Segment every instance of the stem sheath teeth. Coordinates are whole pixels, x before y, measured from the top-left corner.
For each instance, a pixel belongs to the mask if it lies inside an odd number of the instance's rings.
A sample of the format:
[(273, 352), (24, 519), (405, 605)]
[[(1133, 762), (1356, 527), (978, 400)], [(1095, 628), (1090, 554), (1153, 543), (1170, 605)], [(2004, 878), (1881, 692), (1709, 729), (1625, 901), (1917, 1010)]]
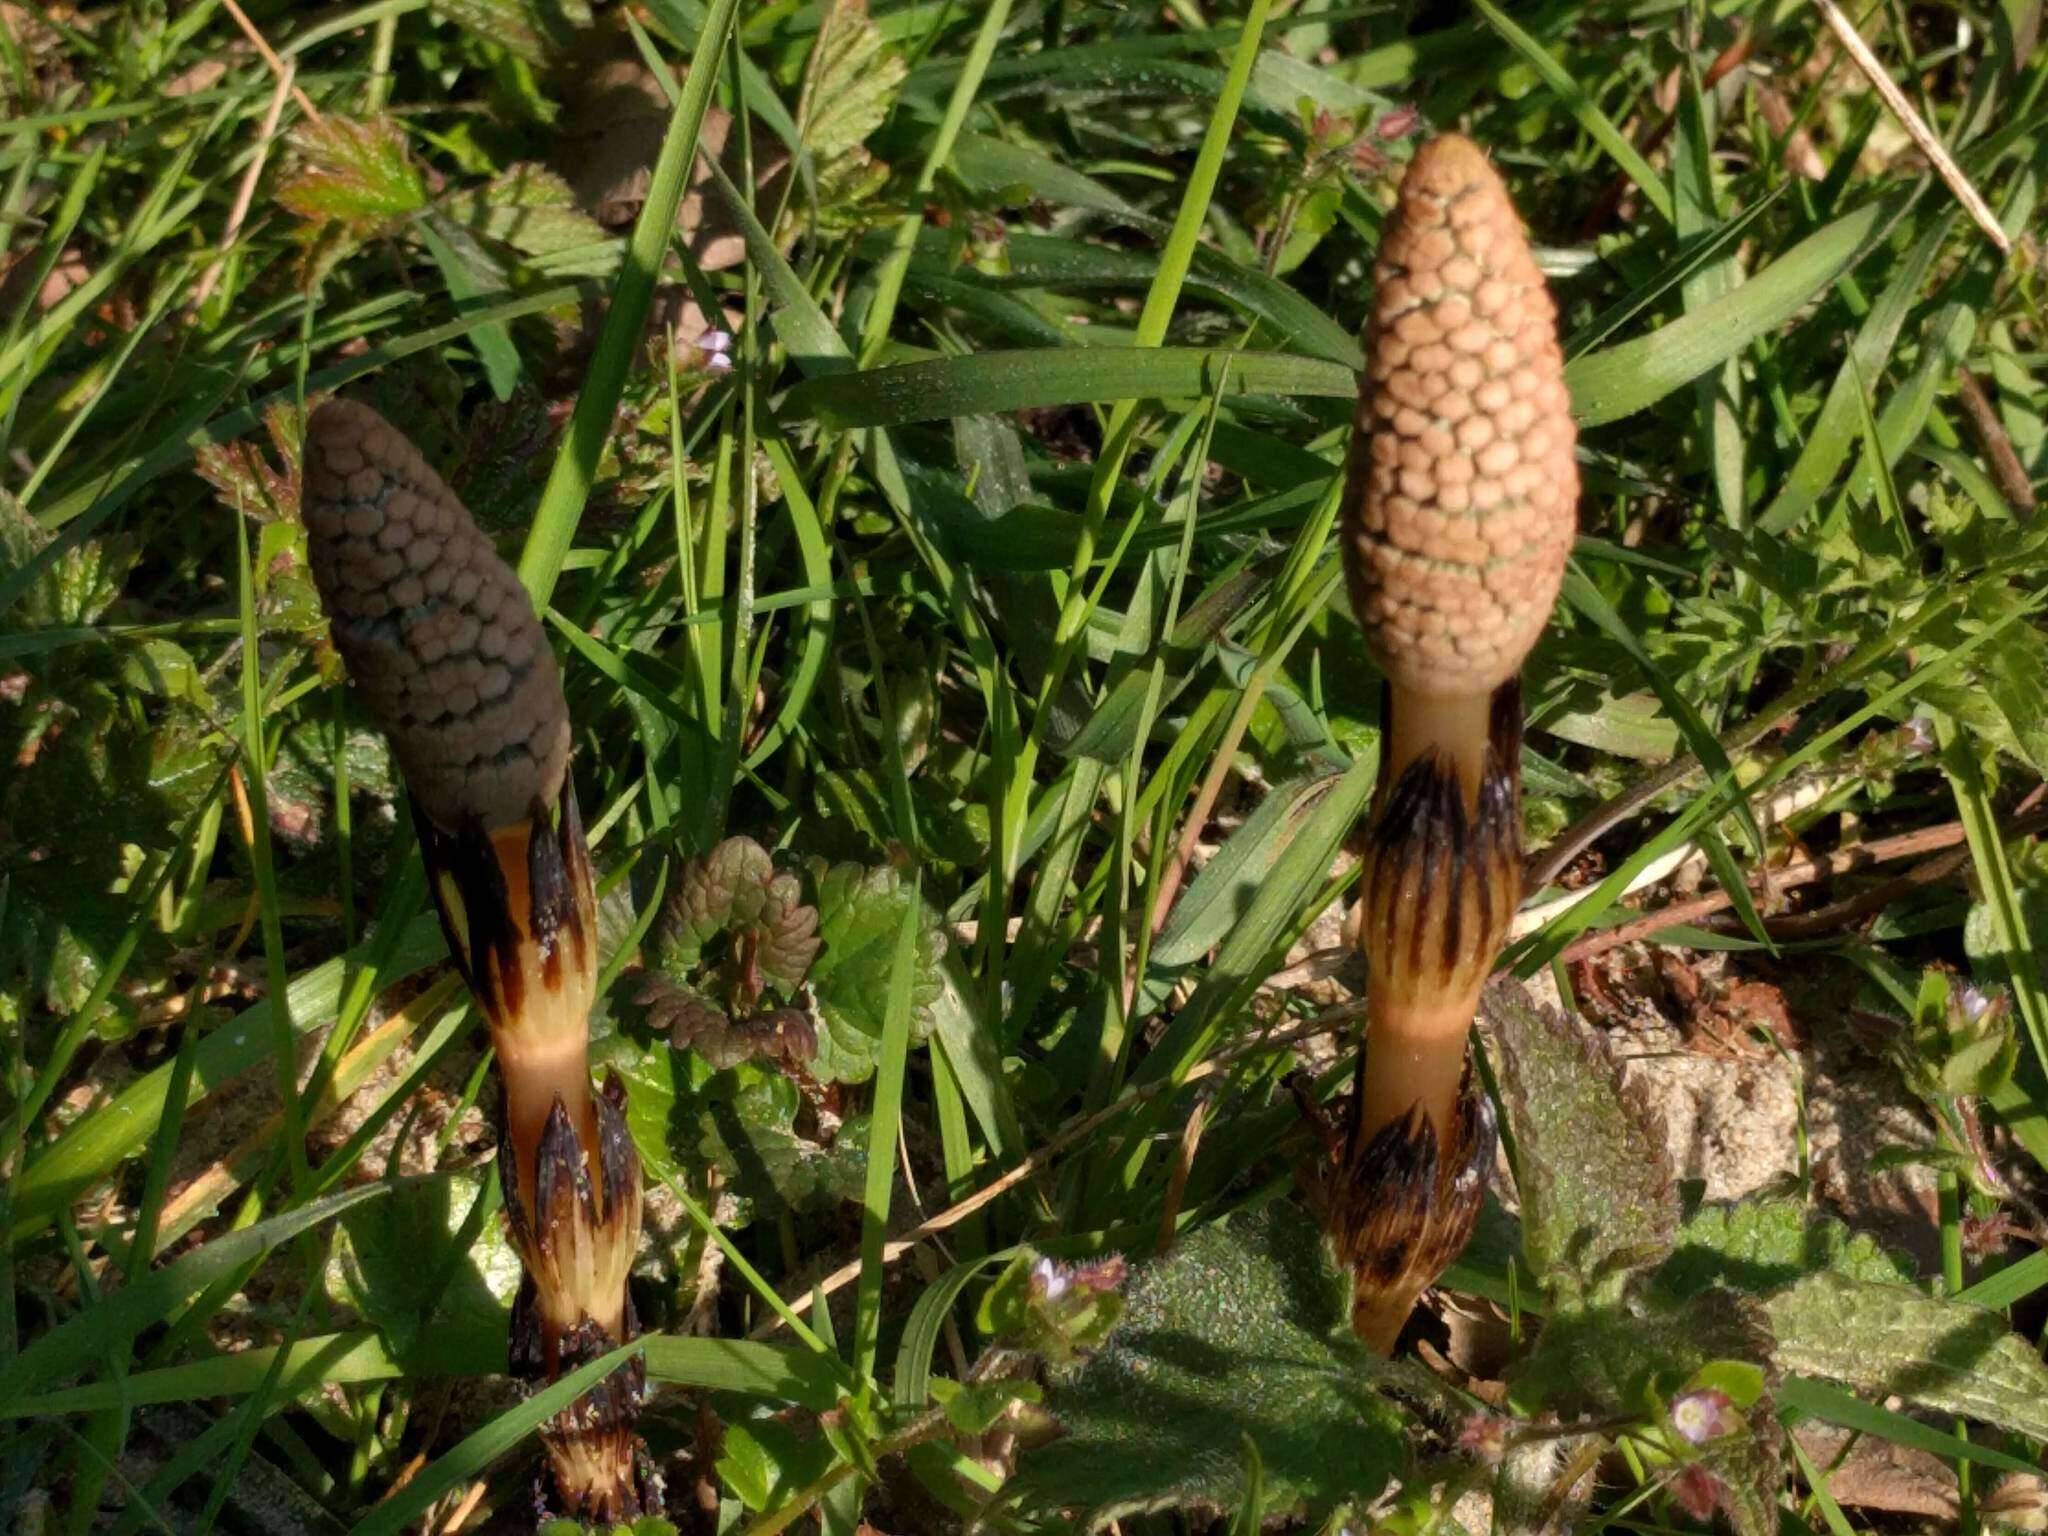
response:
[(1483, 1202), (1486, 1173), (1493, 1160), (1497, 1136), (1491, 1103), (1468, 1073), (1456, 1105), (1447, 1145), (1415, 1104), (1404, 1117), (1385, 1124), (1333, 1176), (1325, 1193), (1330, 1230), (1341, 1261), (1353, 1272), (1353, 1329), (1368, 1346), (1384, 1354), (1391, 1349), (1418, 1297), (1458, 1255), (1470, 1237)]

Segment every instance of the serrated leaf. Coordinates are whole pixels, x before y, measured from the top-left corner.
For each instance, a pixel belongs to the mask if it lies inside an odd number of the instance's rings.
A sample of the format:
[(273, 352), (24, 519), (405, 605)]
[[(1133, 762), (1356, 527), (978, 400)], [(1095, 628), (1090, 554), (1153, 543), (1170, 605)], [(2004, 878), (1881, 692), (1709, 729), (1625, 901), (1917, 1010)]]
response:
[(653, 1176), (698, 1184), (705, 1169), (718, 1169), (722, 1189), (739, 1203), (727, 1226), (749, 1224), (761, 1210), (804, 1212), (830, 1208), (859, 1196), (865, 1168), (863, 1117), (848, 1120), (828, 1146), (797, 1130), (804, 1099), (796, 1086), (778, 1073), (747, 1064), (716, 1073), (660, 1042), (645, 1048), (616, 1035), (596, 1046), (600, 1066), (618, 1070), (628, 1086), (627, 1124), (641, 1158)]
[(885, 119), (908, 70), (902, 58), (886, 48), (882, 33), (869, 16), (866, 0), (830, 0), (824, 8), (807, 67), (798, 116), (801, 137), (823, 174), (832, 162), (860, 148)]
[[(89, 539), (70, 546), (56, 562), (39, 574), (10, 612), (0, 618), (0, 630), (85, 626), (95, 621), (116, 598), (136, 559), (129, 547), (102, 539)], [(0, 576), (25, 568), (50, 543), (51, 535), (11, 497), (0, 498)]]
[(483, 42), (495, 44), (531, 64), (545, 64), (551, 52), (569, 42), (574, 26), (587, 26), (592, 18), (589, 7), (578, 0), (429, 0), (431, 13), (462, 28)]
[(300, 162), (296, 171), (276, 192), (277, 201), (303, 219), (315, 224), (336, 223), (359, 238), (388, 232), (427, 206), (429, 198), (424, 176), (410, 154), (403, 129), (391, 118), (358, 119), (333, 114), (301, 126), (293, 135)]
[[(194, 452), (194, 471), (211, 485), (224, 508), (263, 523), (298, 520), (300, 492), (300, 448), (303, 438), (303, 415), (292, 402), (276, 401), (263, 413), (266, 432), (280, 463), (275, 467), (261, 444), (248, 437), (201, 445)], [(307, 402), (309, 408), (320, 403), (317, 394)]]
[(2000, 630), (1996, 638), (1977, 652), (1975, 670), (1984, 689), (2004, 717), (2028, 766), (2037, 774), (2048, 773), (2048, 638), (2028, 624), (2011, 624)]
[(1622, 1274), (1661, 1260), (1670, 1251), (1680, 1212), (1663, 1136), (1653, 1132), (1644, 1111), (1626, 1100), (1606, 1043), (1582, 1022), (1536, 1004), (1519, 984), (1505, 979), (1488, 986), (1479, 1013), (1494, 1050), (1509, 1127), (1515, 1137), (1525, 1257), (1546, 1289), (1590, 1292)]
[(501, 243), (530, 257), (545, 257), (606, 241), (606, 230), (577, 206), (574, 192), (564, 177), (537, 161), (514, 164), (487, 185), (464, 190), (445, 199), (441, 206), (450, 219), (475, 236)]
[(1910, 1284), (1912, 1273), (1867, 1234), (1854, 1232), (1841, 1222), (1814, 1214), (1796, 1200), (1753, 1198), (1730, 1204), (1704, 1207), (1678, 1233), (1675, 1248), (1651, 1280), (1657, 1292), (1683, 1299), (1720, 1284), (1753, 1295), (1768, 1293), (1811, 1273), (1824, 1270), (1875, 1283)]
[(1782, 1368), (1832, 1380), (1873, 1396), (1897, 1395), (1915, 1407), (1973, 1418), (2036, 1440), (2048, 1440), (2048, 1366), (2029, 1342), (2011, 1331), (2000, 1314), (1962, 1302), (1930, 1297), (1912, 1289), (1822, 1272), (1799, 1281), (1765, 1302)]
[(907, 903), (917, 900), (923, 908), (912, 988), (911, 1036), (918, 1042), (929, 1036), (946, 983), (943, 966), (947, 942), (937, 915), (893, 866), (866, 868), (848, 863), (828, 868), (814, 860), (810, 868), (822, 949), (808, 977), (824, 1024), (813, 1072), (820, 1080), (847, 1083), (864, 1081), (872, 1075), (880, 1047), (884, 1005), (895, 938)]
[(769, 1058), (798, 1064), (810, 1061), (817, 1053), (817, 1031), (808, 1016), (799, 1008), (788, 1007), (735, 1017), (656, 972), (648, 974), (633, 999), (644, 1010), (647, 1026), (667, 1039), (673, 1049), (694, 1051), (714, 1070), (723, 1070), (757, 1058)]
[(1027, 1508), (1076, 1510), (1090, 1529), (1124, 1514), (1167, 1506), (1225, 1511), (1240, 1504), (1246, 1495), (1247, 1439), (1257, 1448), (1269, 1511), (1327, 1510), (1342, 1502), (1372, 1500), (1405, 1463), (1402, 1417), (1374, 1386), (1390, 1369), (1361, 1346), (1349, 1330), (1347, 1285), (1326, 1259), (1319, 1230), (1297, 1207), (1277, 1202), (1185, 1236), (1167, 1258), (1138, 1267), (1127, 1289), (1125, 1315), (1102, 1349), (1078, 1368), (1056, 1374), (1047, 1405), (1065, 1435), (1028, 1456), (1010, 1485)]

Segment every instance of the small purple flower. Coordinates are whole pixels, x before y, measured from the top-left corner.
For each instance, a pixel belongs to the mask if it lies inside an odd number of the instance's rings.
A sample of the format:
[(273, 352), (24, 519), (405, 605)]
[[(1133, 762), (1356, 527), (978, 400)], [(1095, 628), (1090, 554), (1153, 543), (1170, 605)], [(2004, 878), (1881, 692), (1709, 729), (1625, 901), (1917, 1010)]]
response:
[(1933, 752), (1938, 746), (1930, 718), (1916, 713), (1901, 726), (1900, 732), (1908, 752), (1918, 756)]
[(1963, 1022), (1973, 1024), (1979, 1022), (1997, 1005), (1998, 1000), (1973, 984), (1965, 984), (1956, 997), (1956, 1004)]
[(733, 366), (732, 350), (735, 338), (731, 331), (721, 328), (705, 330), (690, 341), (678, 343), (679, 360), (694, 360), (694, 369), (713, 376), (721, 376), (729, 373)]
[(1670, 1410), (1670, 1422), (1679, 1436), (1691, 1444), (1700, 1445), (1734, 1432), (1740, 1427), (1740, 1418), (1731, 1399), (1717, 1388), (1700, 1388), (1682, 1394), (1673, 1401)]

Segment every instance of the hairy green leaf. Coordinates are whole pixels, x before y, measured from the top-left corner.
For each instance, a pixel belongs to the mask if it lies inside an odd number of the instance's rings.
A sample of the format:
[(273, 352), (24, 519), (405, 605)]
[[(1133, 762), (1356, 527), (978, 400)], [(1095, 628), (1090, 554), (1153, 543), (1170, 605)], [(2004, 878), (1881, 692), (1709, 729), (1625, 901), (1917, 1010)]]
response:
[(1270, 1510), (1316, 1509), (1375, 1497), (1406, 1459), (1400, 1415), (1374, 1387), (1388, 1370), (1349, 1333), (1347, 1285), (1326, 1260), (1319, 1231), (1298, 1208), (1278, 1202), (1186, 1236), (1167, 1258), (1138, 1268), (1129, 1284), (1124, 1317), (1103, 1348), (1079, 1368), (1056, 1377), (1048, 1405), (1065, 1436), (1029, 1456), (1011, 1486), (1027, 1508), (1077, 1510), (1090, 1528), (1131, 1512), (1166, 1507), (1235, 1508), (1246, 1495), (1247, 1439), (1258, 1449)]
[(1504, 978), (1487, 987), (1479, 1013), (1498, 1063), (1503, 1101), (1516, 1146), (1525, 1256), (1543, 1284), (1556, 1290), (1587, 1290), (1667, 1255), (1680, 1214), (1663, 1139), (1623, 1095), (1617, 1071), (1602, 1040), (1581, 1022), (1535, 1003), (1520, 985)]
[(2029, 1342), (2013, 1332), (1998, 1313), (1957, 1301), (1931, 1297), (1904, 1287), (1824, 1272), (1802, 1279), (1765, 1303), (1782, 1368), (1833, 1380), (1874, 1396), (1896, 1395), (1918, 1407), (1977, 1419), (2035, 1440), (2048, 1440), (2048, 1366)]
[(1702, 1208), (1679, 1230), (1674, 1249), (1652, 1278), (1657, 1291), (1676, 1298), (1693, 1296), (1716, 1284), (1754, 1295), (1766, 1294), (1811, 1273), (1826, 1271), (1876, 1283), (1909, 1283), (1912, 1277), (1905, 1265), (1884, 1251), (1873, 1237), (1813, 1213), (1798, 1200), (1759, 1198)]

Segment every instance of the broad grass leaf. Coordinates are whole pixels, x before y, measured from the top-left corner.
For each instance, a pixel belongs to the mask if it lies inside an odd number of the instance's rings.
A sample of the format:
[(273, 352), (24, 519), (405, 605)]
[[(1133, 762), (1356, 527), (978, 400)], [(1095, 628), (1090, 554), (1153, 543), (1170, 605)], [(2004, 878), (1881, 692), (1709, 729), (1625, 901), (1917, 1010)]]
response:
[(1137, 1268), (1127, 1290), (1124, 1317), (1103, 1347), (1082, 1366), (1055, 1376), (1047, 1405), (1065, 1435), (1027, 1457), (1011, 1488), (1027, 1510), (1075, 1510), (1089, 1529), (1134, 1512), (1165, 1507), (1233, 1510), (1246, 1498), (1247, 1439), (1258, 1449), (1269, 1513), (1370, 1501), (1407, 1459), (1401, 1416), (1374, 1386), (1389, 1370), (1349, 1333), (1347, 1286), (1325, 1257), (1319, 1231), (1300, 1209), (1277, 1202), (1187, 1235), (1167, 1258)]
[(1150, 957), (1154, 968), (1168, 972), (1194, 963), (1216, 946), (1238, 922), (1277, 861), (1339, 776), (1332, 773), (1310, 775), (1275, 787), (1208, 860), (1173, 907), (1168, 922), (1156, 941)]
[(1872, 202), (1827, 224), (1729, 293), (1648, 334), (1574, 360), (1565, 370), (1579, 424), (1588, 427), (1614, 421), (1643, 409), (1737, 354), (1754, 340), (1783, 326), (1863, 256), (1903, 205), (1899, 197)]
[(1357, 394), (1357, 373), (1342, 363), (1269, 352), (1193, 347), (1161, 347), (1142, 349), (1087, 348), (1002, 350), (809, 379), (789, 392), (785, 412), (791, 419), (814, 418), (833, 428), (888, 426), (971, 414), (1130, 399), (1202, 399), (1214, 393), (1221, 370), (1226, 369), (1231, 396), (1312, 396), (1349, 399)]
[(1479, 1014), (1498, 1067), (1503, 1104), (1515, 1139), (1525, 1258), (1546, 1288), (1556, 1292), (1592, 1291), (1671, 1252), (1680, 1212), (1663, 1135), (1622, 1092), (1619, 1075), (1602, 1039), (1581, 1022), (1535, 1002), (1519, 984), (1502, 978), (1487, 987)]

